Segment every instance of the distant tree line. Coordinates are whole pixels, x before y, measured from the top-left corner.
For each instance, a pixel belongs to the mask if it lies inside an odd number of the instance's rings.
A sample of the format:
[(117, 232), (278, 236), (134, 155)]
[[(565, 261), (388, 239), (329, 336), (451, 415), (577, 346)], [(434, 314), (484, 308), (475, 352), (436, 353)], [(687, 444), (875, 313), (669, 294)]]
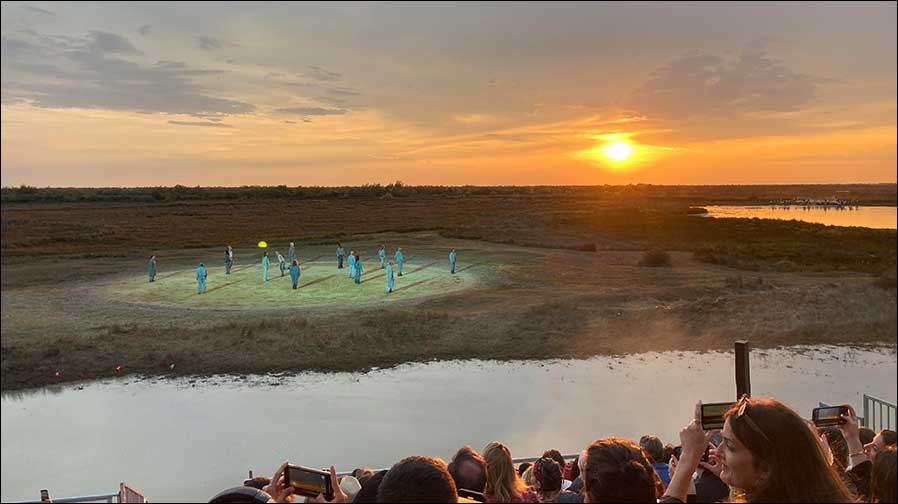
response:
[(153, 202), (227, 200), (316, 199), (432, 197), (460, 197), (490, 195), (544, 195), (548, 196), (567, 195), (583, 198), (673, 200), (685, 203), (763, 202), (770, 199), (787, 198), (846, 198), (869, 204), (896, 205), (896, 184), (785, 185), (741, 185), (683, 186), (642, 184), (582, 186), (410, 186), (398, 181), (388, 185), (374, 184), (336, 187), (316, 186), (289, 187), (285, 185), (271, 186), (211, 187), (177, 185), (168, 187), (40, 188), (26, 185), (2, 188), (2, 203), (51, 202)]

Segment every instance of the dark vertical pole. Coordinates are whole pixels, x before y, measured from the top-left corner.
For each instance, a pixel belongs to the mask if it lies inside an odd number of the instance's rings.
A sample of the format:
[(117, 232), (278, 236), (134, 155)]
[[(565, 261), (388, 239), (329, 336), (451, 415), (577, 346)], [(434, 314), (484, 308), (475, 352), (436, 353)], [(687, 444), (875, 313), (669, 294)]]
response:
[(749, 352), (749, 342), (744, 340), (735, 341), (735, 369), (736, 391), (736, 400), (738, 400), (744, 395), (751, 395), (750, 373)]

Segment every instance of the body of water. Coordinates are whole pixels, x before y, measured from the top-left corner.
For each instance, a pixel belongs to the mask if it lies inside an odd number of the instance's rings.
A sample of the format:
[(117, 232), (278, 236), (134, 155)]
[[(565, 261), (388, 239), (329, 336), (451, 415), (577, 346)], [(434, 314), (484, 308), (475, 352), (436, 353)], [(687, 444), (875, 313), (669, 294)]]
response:
[(704, 206), (709, 212), (703, 216), (712, 217), (741, 218), (759, 218), (789, 220), (797, 220), (828, 225), (843, 226), (854, 226), (884, 229), (895, 229), (898, 224), (898, 207), (877, 206), (842, 208), (827, 207), (775, 206)]
[[(347, 471), (359, 466), (386, 467), (411, 454), (448, 458), (465, 443), (479, 450), (490, 440), (508, 443), (514, 456), (534, 456), (551, 447), (566, 453), (577, 452), (596, 439), (614, 435), (636, 439), (643, 434), (658, 434), (664, 442), (678, 443), (677, 431), (690, 421), (695, 401), (732, 401), (735, 395), (733, 353), (668, 352), (574, 360), (500, 362), (475, 360), (412, 364), (366, 373), (305, 373), (283, 377), (142, 379), (132, 377), (23, 392), (3, 393), (2, 409), (2, 500), (35, 499), (42, 487), (57, 497), (116, 491), (119, 482), (127, 482), (155, 501), (204, 501), (225, 488), (241, 484), (249, 469), (269, 476), (282, 460)], [(863, 392), (892, 401), (896, 400), (896, 354), (892, 349), (862, 350), (828, 346), (753, 352), (751, 358), (753, 395), (778, 397), (808, 417), (818, 401), (834, 404), (850, 403), (860, 410)]]

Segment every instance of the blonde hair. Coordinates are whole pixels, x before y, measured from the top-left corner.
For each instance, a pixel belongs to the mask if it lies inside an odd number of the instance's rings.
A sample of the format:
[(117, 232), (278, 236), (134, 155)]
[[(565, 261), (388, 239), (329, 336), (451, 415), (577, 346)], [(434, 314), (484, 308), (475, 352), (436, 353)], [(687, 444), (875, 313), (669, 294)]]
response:
[(533, 465), (530, 465), (524, 472), (521, 477), (525, 484), (532, 488), (536, 486), (536, 482), (533, 470)]
[(483, 456), (487, 463), (487, 478), (484, 493), (498, 502), (509, 502), (519, 497), (528, 491), (528, 486), (518, 475), (515, 470), (510, 451), (503, 443), (494, 441), (485, 446)]

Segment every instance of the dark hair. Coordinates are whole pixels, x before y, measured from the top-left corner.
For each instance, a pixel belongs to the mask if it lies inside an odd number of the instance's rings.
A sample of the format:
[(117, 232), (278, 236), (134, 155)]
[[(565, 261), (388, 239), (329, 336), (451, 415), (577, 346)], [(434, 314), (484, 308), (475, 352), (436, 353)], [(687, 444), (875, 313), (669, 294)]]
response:
[(870, 487), (870, 491), (869, 502), (894, 502), (898, 501), (898, 492), (896, 492), (896, 470), (898, 470), (898, 457), (896, 457), (896, 447), (893, 444), (877, 454), (874, 459)]
[(821, 434), (825, 435), (831, 451), (833, 455), (833, 461), (838, 471), (844, 471), (848, 465), (849, 461), (849, 449), (843, 435), (839, 429), (835, 427), (827, 427), (819, 429)]
[(573, 481), (577, 479), (580, 475), (579, 460), (579, 453), (574, 459), (571, 465), (570, 474), (570, 480)]
[(526, 472), (526, 470), (532, 466), (532, 463), (528, 462), (523, 462), (518, 466), (517, 471), (517, 472), (519, 476), (523, 476), (524, 472)]
[(894, 446), (898, 445), (898, 433), (895, 431), (887, 429), (882, 429), (879, 433), (883, 441), (886, 446)]
[(465, 489), (483, 493), (486, 482), (487, 464), (484, 458), (470, 446), (466, 445), (458, 450), (448, 465), (448, 470), (454, 481), (457, 489)]
[(876, 432), (868, 427), (859, 427), (859, 435), (862, 445), (865, 445), (873, 441), (874, 437), (875, 439)]
[(244, 486), (260, 489), (261, 490), (271, 482), (270, 478), (263, 476), (258, 476), (250, 479), (244, 480)]
[[(736, 405), (724, 414), (736, 438), (753, 454), (755, 468), (767, 475), (750, 494), (745, 495), (745, 500), (759, 502), (846, 502), (854, 500), (835, 468), (828, 464), (819, 445), (816, 434), (808, 425), (804, 419), (787, 406), (773, 399), (745, 399), (744, 403)], [(744, 405), (744, 414), (740, 417), (737, 413)]]
[(656, 472), (637, 445), (630, 440), (618, 438), (599, 439), (587, 448), (587, 459), (582, 475), (584, 485), (583, 492), (591, 502), (656, 502), (663, 491), (663, 486)]
[(550, 449), (545, 451), (542, 455), (542, 458), (549, 457), (556, 461), (563, 470), (566, 463), (560, 451), (554, 449)]
[(378, 488), (388, 471), (386, 470), (381, 470), (367, 478), (361, 485), (360, 489), (353, 500), (354, 503), (377, 503)]
[(439, 459), (421, 456), (412, 456), (404, 459), (391, 467), (378, 488), (377, 501), (402, 503), (407, 502), (421, 502), (425, 503), (434, 502), (442, 503), (449, 502), (457, 502), (458, 497), (455, 484), (444, 462)]
[(648, 457), (651, 463), (664, 462), (663, 453), (664, 447), (658, 436), (649, 435), (645, 435), (640, 438), (639, 443), (640, 446)]
[(562, 487), (562, 468), (552, 457), (544, 456), (535, 462), (533, 466), (534, 478), (539, 484), (539, 493), (546, 501), (554, 494), (561, 491)]
[(366, 480), (374, 475), (374, 471), (367, 467), (357, 468), (352, 471), (352, 476), (356, 478), (359, 482), (362, 486)]

